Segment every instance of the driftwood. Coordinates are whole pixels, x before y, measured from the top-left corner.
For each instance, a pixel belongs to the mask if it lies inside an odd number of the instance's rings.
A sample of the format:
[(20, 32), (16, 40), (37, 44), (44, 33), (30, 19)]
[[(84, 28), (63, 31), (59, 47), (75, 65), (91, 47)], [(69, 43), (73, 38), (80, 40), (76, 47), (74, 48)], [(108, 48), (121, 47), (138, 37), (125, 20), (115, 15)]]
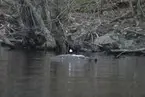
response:
[(115, 57), (118, 58), (123, 54), (130, 53), (134, 53), (138, 54), (136, 53), (141, 54), (145, 54), (145, 48), (140, 48), (138, 49), (131, 50), (129, 49), (114, 49), (110, 50), (110, 54), (111, 53), (117, 54), (115, 53), (119, 54)]
[(145, 55), (145, 48), (140, 48), (138, 49), (132, 49), (134, 50), (128, 49), (113, 49), (109, 51), (112, 53), (123, 53), (121, 52), (126, 53), (144, 53)]
[(11, 48), (14, 48), (15, 46), (8, 38), (4, 36), (0, 36), (1, 38), (0, 43), (2, 43), (6, 45)]

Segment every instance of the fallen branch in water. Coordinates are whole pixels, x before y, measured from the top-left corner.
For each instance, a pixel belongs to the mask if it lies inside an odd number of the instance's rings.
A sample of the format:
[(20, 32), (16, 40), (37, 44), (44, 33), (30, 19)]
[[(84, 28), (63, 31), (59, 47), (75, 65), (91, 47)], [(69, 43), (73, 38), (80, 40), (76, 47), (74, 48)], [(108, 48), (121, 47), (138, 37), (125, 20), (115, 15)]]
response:
[(121, 52), (126, 53), (144, 53), (145, 55), (145, 48), (139, 48), (141, 49), (136, 49), (132, 50), (128, 49), (120, 49), (110, 50), (111, 53), (123, 53)]
[(16, 46), (4, 35), (0, 34), (0, 39), (1, 37), (0, 43), (3, 43), (11, 48), (14, 48)]
[(125, 51), (120, 53), (115, 57), (118, 58), (123, 54), (125, 53)]

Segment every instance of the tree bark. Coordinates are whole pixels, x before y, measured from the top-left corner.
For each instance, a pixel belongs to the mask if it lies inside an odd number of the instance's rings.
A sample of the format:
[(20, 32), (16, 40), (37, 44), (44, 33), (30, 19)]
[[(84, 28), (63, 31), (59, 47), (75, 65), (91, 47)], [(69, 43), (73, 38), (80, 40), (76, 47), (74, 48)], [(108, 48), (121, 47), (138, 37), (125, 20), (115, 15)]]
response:
[(52, 3), (53, 5), (51, 7), (51, 12), (52, 26), (52, 30), (51, 30), (54, 36), (58, 46), (57, 47), (58, 52), (61, 53), (67, 53), (68, 51), (67, 47), (66, 38), (65, 34), (61, 25), (62, 22), (63, 24), (64, 17), (67, 17), (67, 14), (62, 12), (64, 11), (64, 8), (65, 0), (53, 0)]

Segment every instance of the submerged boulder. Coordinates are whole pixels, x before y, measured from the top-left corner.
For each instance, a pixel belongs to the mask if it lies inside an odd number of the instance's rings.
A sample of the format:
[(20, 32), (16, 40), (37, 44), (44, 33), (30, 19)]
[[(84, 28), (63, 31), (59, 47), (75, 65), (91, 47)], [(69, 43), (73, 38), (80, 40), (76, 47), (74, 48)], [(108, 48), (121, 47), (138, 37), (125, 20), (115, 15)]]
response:
[(61, 54), (63, 55), (59, 55), (51, 58), (51, 61), (64, 62), (74, 62), (79, 61), (77, 62), (81, 61), (86, 62), (91, 62), (92, 61), (97, 62), (97, 58), (89, 57), (83, 55), (71, 54)]
[(95, 39), (94, 44), (98, 45), (103, 44), (111, 44), (117, 42), (110, 37), (112, 34), (107, 34), (105, 35)]

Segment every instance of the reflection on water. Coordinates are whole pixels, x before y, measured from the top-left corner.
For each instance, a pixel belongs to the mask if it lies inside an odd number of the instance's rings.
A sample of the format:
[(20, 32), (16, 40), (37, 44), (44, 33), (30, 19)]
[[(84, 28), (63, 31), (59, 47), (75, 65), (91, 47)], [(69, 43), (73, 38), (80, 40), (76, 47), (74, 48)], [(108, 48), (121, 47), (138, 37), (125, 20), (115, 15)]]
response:
[(132, 56), (118, 59), (114, 59), (113, 57), (109, 57), (100, 55), (95, 55), (99, 58), (97, 63), (93, 62), (89, 62), (84, 59), (72, 58), (68, 59), (66, 58), (62, 59), (50, 60), (53, 55), (55, 54), (51, 53), (33, 52), (11, 51), (7, 51), (1, 48), (0, 51), (0, 97), (145, 97), (145, 75), (144, 77), (145, 69), (145, 62), (144, 57), (138, 57)]

